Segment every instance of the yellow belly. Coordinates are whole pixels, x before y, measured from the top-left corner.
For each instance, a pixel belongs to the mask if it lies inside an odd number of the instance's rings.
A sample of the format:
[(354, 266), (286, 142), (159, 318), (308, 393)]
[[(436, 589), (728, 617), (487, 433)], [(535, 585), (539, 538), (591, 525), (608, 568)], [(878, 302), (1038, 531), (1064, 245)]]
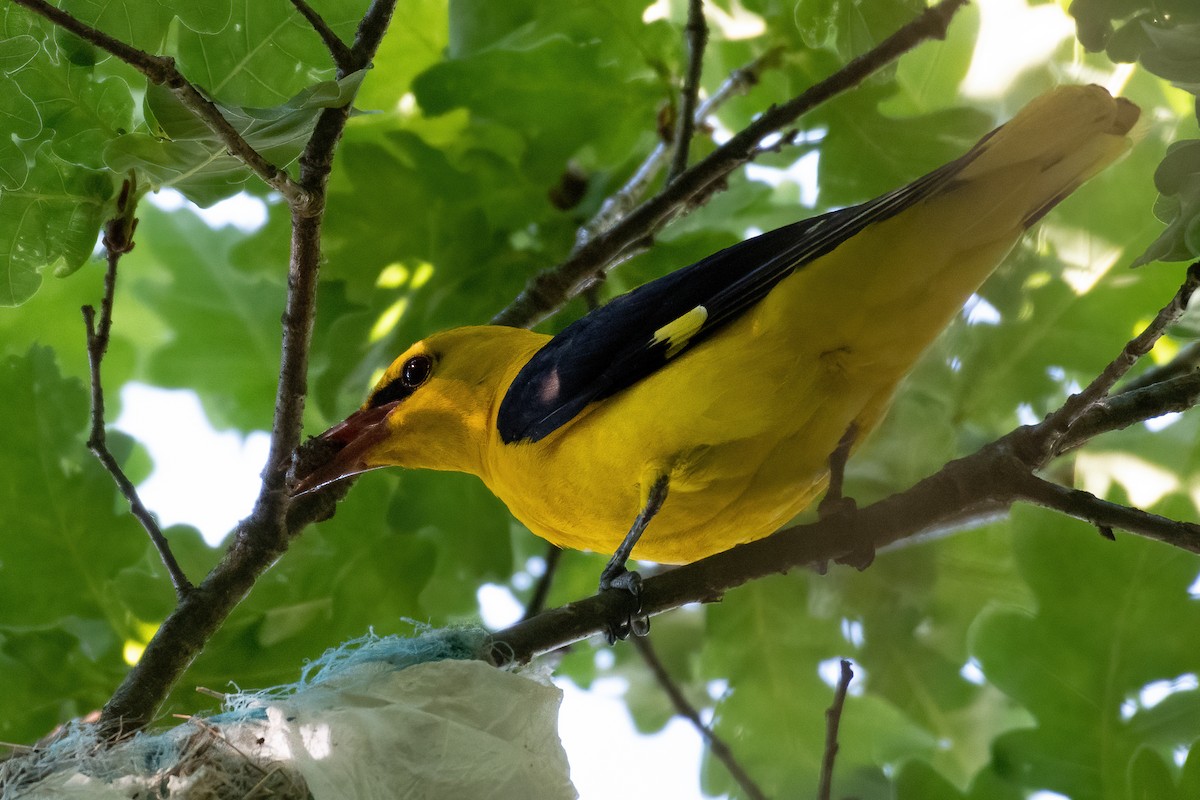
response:
[(777, 284), (766, 297), (729, 326), (624, 391), (594, 404), (539, 442), (504, 445), (493, 431), (481, 473), (488, 485), (532, 531), (562, 546), (610, 552), (620, 543), (643, 504), (650, 485), (663, 474), (669, 478), (668, 498), (633, 552), (639, 558), (684, 563), (769, 534), (810, 503), (826, 484), (828, 459), (852, 422), (860, 432), (856, 444), (878, 423), (902, 377), (1035, 219), (1124, 150), (1137, 110), (1115, 102), (1099, 87), (1068, 87), (1044, 96), (983, 142), (951, 184), (895, 216), (873, 224)]
[[(912, 234), (912, 211), (905, 226), (876, 225), (871, 245), (875, 253), (861, 253), (853, 240), (781, 282), (770, 295), (724, 331), (637, 384), (588, 408), (568, 424), (537, 443), (493, 444), (484, 482), (532, 532), (563, 547), (610, 553), (619, 545), (644, 502), (648, 488), (659, 475), (669, 476), (668, 498), (633, 552), (636, 558), (682, 564), (770, 534), (810, 504), (827, 483), (829, 457), (852, 422), (859, 429), (856, 445), (877, 425), (902, 377), (1016, 240), (1021, 228), (1016, 224), (961, 251)], [(936, 207), (915, 211), (936, 217), (947, 209)], [(886, 264), (880, 265), (877, 252), (890, 253)]]
[(681, 357), (679, 361), (613, 397), (592, 405), (573, 421), (539, 442), (497, 446), (486, 482), (520, 520), (536, 534), (560, 546), (611, 553), (623, 539), (644, 501), (648, 486), (661, 474), (669, 476), (668, 498), (634, 549), (634, 557), (668, 563), (687, 563), (774, 532), (811, 503), (828, 481), (828, 458), (852, 421), (866, 433), (876, 424), (904, 370), (879, 370), (874, 353), (853, 351), (847, 342), (827, 347), (807, 325), (790, 323), (786, 332), (762, 328), (769, 308), (760, 308), (735, 323), (730, 336), (717, 337)]

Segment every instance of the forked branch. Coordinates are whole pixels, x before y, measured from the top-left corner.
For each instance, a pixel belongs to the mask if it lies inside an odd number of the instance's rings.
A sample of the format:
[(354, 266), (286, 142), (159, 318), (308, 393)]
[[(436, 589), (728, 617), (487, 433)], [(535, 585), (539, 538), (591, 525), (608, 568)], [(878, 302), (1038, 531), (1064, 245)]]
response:
[[(292, 452), (299, 442), (307, 381), (306, 377), (321, 253), (321, 231), (327, 183), (335, 151), (350, 114), (349, 106), (323, 109), (300, 159), (299, 195), (289, 199), (293, 228), (279, 377), (268, 462), (264, 470), (262, 490), (251, 514), (236, 527), (232, 543), (219, 563), (194, 590), (187, 592), (147, 645), (141, 657), (104, 708), (98, 725), (102, 735), (113, 737), (134, 732), (147, 724), (181, 675), (261, 575), (285, 551), (292, 537), (313, 521), (328, 514), (332, 495), (291, 504), (284, 487)], [(391, 19), (396, 0), (375, 0), (366, 12), (350, 48), (355, 67), (371, 62)]]
[(217, 106), (179, 72), (173, 59), (148, 53), (121, 41), (81, 21), (75, 17), (43, 0), (12, 0), (17, 3), (128, 64), (155, 84), (164, 86), (220, 139), (227, 149), (272, 188), (279, 192), (294, 207), (307, 207), (313, 199), (283, 170), (275, 166), (246, 141), (221, 113)]

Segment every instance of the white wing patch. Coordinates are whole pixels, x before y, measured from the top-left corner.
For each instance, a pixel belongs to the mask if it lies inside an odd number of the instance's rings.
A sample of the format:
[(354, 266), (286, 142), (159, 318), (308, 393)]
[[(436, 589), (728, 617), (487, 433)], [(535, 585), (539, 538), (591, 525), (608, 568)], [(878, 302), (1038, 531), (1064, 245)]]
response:
[(699, 331), (708, 317), (708, 311), (703, 305), (699, 305), (655, 331), (652, 338), (652, 344), (660, 344), (665, 342), (667, 346), (666, 356), (669, 360), (684, 349), (693, 336)]

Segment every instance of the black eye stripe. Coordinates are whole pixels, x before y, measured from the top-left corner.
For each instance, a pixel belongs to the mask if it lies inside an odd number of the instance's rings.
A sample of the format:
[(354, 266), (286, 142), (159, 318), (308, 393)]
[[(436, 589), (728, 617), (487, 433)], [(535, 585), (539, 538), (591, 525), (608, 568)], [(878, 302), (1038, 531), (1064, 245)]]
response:
[(376, 408), (386, 404), (403, 400), (409, 396), (427, 380), (432, 370), (433, 360), (429, 355), (416, 355), (407, 360), (401, 368), (399, 377), (390, 381), (372, 395), (368, 403), (368, 408)]
[(375, 408), (393, 402), (402, 400), (411, 395), (414, 390), (413, 388), (405, 386), (400, 379), (395, 379), (377, 391), (370, 399), (368, 403), (368, 408)]

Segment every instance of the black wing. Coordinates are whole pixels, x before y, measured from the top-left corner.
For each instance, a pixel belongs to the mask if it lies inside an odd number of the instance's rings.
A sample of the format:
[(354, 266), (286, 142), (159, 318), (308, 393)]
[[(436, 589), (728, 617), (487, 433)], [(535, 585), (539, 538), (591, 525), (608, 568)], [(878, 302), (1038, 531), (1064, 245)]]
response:
[(642, 379), (738, 317), (794, 271), (829, 252), (871, 224), (885, 220), (949, 184), (957, 173), (978, 153), (978, 148), (908, 185), (869, 202), (811, 218), (763, 234), (723, 250), (618, 297), (568, 326), (536, 353), (513, 380), (500, 405), (496, 427), (505, 443), (540, 440), (578, 414), (588, 403), (608, 397)]

